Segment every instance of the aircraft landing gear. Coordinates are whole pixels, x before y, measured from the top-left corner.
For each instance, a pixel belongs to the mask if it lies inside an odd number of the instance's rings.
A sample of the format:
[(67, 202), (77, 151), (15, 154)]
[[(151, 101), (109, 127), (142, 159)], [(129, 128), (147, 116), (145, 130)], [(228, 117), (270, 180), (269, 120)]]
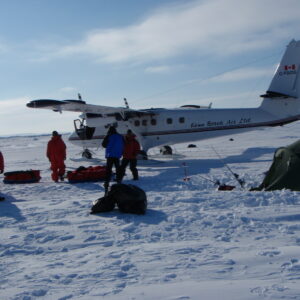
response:
[(148, 160), (148, 156), (146, 152), (142, 150), (140, 150), (137, 156), (137, 159), (140, 160)]
[(82, 153), (82, 157), (84, 158), (91, 159), (92, 157), (92, 153), (89, 151), (91, 150), (85, 149), (84, 150)]
[(166, 145), (164, 146), (160, 149), (160, 153), (164, 155), (172, 155), (173, 153), (172, 148), (170, 146)]

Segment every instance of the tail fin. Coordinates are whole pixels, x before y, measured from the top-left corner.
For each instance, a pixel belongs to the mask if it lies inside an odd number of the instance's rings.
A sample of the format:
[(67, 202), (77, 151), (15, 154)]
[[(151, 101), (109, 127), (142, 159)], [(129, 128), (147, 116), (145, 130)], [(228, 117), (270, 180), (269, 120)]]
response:
[(295, 98), (298, 98), (300, 95), (299, 67), (300, 67), (300, 41), (292, 40), (287, 47), (287, 48), (278, 67), (270, 85), (265, 96), (269, 98), (284, 96)]

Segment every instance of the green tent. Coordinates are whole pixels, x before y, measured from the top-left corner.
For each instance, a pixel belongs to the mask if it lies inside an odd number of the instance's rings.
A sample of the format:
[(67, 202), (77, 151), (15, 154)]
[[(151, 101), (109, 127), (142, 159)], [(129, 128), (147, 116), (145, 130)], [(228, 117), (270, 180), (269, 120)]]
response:
[(259, 187), (253, 190), (262, 190), (269, 191), (274, 190), (289, 189), (295, 191), (300, 191), (300, 139), (298, 141), (288, 146), (279, 148), (275, 152), (273, 162), (262, 183)]

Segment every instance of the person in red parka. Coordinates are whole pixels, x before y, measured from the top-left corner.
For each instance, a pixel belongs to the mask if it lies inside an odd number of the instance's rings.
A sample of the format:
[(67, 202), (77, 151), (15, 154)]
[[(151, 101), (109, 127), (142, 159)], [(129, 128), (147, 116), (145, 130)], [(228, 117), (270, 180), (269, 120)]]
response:
[(123, 152), (123, 156), (120, 168), (120, 181), (123, 179), (127, 165), (129, 164), (133, 177), (133, 180), (138, 180), (137, 159), (137, 154), (139, 153), (140, 149), (140, 145), (136, 139), (136, 137), (131, 130), (128, 130), (126, 135), (125, 138), (125, 144)]
[(58, 182), (58, 178), (62, 181), (64, 180), (65, 168), (64, 160), (66, 159), (66, 146), (60, 135), (59, 135), (57, 131), (53, 131), (51, 140), (48, 142), (47, 149), (47, 154), (46, 154), (51, 164), (52, 176), (53, 181)]
[(4, 171), (4, 160), (1, 150), (0, 152), (0, 173), (1, 175)]

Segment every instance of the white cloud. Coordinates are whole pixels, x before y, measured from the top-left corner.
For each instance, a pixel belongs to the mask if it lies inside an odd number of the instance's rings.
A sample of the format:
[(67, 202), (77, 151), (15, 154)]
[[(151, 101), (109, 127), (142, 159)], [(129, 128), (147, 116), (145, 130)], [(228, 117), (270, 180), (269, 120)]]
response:
[(26, 103), (29, 102), (29, 98), (25, 97), (19, 97), (21, 98), (16, 98), (1, 100), (0, 103), (0, 115), (5, 115), (9, 113), (14, 113), (24, 109), (26, 107)]
[(8, 51), (8, 47), (6, 45), (2, 44), (0, 44), (0, 53), (4, 53)]
[(76, 93), (78, 90), (77, 88), (69, 86), (65, 86), (67, 87), (63, 87), (59, 89), (58, 93), (63, 94), (71, 94), (75, 95), (74, 94), (76, 95)]
[(170, 72), (171, 68), (170, 66), (162, 65), (161, 66), (157, 66), (147, 67), (145, 70), (146, 73), (166, 73)]
[(220, 95), (215, 95), (211, 97), (202, 99), (200, 98), (194, 101), (193, 103), (197, 103), (199, 105), (207, 105), (212, 102), (212, 108), (238, 108), (257, 107), (261, 104), (262, 100), (263, 99), (258, 96), (262, 93), (258, 90), (253, 90), (250, 92), (244, 92), (232, 94), (233, 93), (227, 93)]
[(4, 136), (8, 134), (33, 133), (48, 133), (54, 130), (58, 130), (61, 132), (69, 132), (73, 130), (73, 120), (77, 118), (78, 113), (65, 112), (62, 114), (53, 112), (53, 111), (42, 109), (33, 109), (26, 107), (26, 103), (27, 103), (31, 100), (27, 97), (1, 100), (0, 101), (0, 109), (1, 123), (3, 125), (0, 129), (0, 136)]
[(10, 49), (7, 43), (5, 43), (0, 37), (0, 52), (1, 54), (9, 52)]
[(236, 0), (207, 0), (203, 1), (196, 1), (165, 7), (149, 16), (139, 23), (122, 28), (90, 31), (82, 41), (62, 47), (57, 51), (55, 55), (91, 55), (100, 61), (109, 63), (147, 61), (172, 57), (186, 53), (190, 53), (222, 55), (233, 54), (238, 52), (269, 47), (284, 39), (290, 39), (291, 35), (296, 34), (300, 24), (300, 2), (296, 0), (248, 0), (244, 1)]
[(222, 75), (215, 76), (206, 80), (201, 82), (209, 83), (214, 82), (237, 82), (242, 80), (246, 80), (264, 77), (268, 76), (271, 77), (271, 76), (274, 72), (275, 68), (254, 68), (250, 67), (248, 68), (244, 68), (235, 70), (221, 74)]

